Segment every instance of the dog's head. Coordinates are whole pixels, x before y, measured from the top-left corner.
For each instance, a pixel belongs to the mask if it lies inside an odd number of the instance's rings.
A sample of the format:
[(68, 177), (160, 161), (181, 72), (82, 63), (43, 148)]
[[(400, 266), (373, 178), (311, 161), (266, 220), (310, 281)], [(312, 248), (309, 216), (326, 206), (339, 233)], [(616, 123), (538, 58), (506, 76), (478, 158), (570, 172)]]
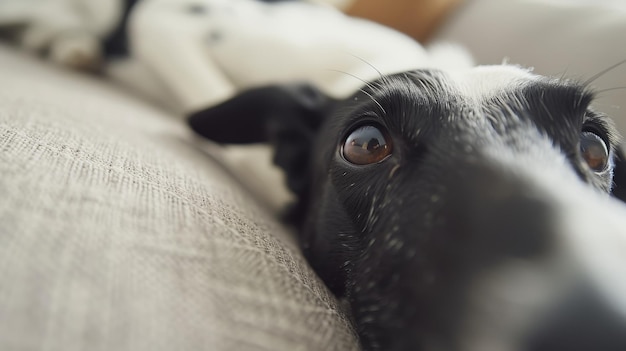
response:
[(276, 145), (276, 162), (286, 170), (290, 187), (299, 197), (302, 248), (313, 267), (336, 295), (348, 297), (363, 346), (371, 350), (499, 350), (626, 350), (626, 208), (608, 194), (621, 192), (626, 183), (618, 153), (616, 132), (607, 117), (591, 108), (593, 93), (578, 83), (537, 76), (513, 66), (478, 67), (467, 72), (415, 71), (382, 78), (364, 87), (361, 92), (343, 101), (332, 101), (310, 86), (278, 86), (253, 89), (219, 106), (191, 117), (190, 123), (197, 132), (220, 142), (256, 142), (268, 139)]

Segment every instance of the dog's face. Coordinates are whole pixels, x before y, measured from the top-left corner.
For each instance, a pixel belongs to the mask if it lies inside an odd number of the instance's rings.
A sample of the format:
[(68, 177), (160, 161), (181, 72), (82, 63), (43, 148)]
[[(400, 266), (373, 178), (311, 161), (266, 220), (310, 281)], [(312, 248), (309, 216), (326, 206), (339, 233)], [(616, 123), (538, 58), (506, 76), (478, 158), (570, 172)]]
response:
[(616, 170), (616, 133), (608, 118), (590, 108), (594, 96), (582, 85), (537, 76), (511, 66), (479, 67), (464, 73), (425, 70), (385, 77), (345, 101), (330, 101), (308, 87), (264, 88), (250, 92), (190, 120), (195, 130), (214, 139), (241, 141), (223, 131), (215, 121), (232, 116), (231, 125), (241, 125), (256, 110), (255, 123), (263, 124), (277, 147), (276, 162), (287, 170), (290, 186), (300, 197), (302, 247), (312, 266), (335, 293), (348, 299), (362, 343), (367, 350), (501, 350), (626, 350), (626, 212), (621, 203), (609, 198)]

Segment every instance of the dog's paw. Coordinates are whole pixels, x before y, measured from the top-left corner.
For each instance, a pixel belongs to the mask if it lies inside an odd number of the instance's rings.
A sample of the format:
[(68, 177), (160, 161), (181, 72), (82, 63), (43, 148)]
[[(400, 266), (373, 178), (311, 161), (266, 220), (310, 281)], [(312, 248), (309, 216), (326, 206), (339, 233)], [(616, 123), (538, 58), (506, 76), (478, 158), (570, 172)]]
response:
[(101, 44), (98, 38), (88, 33), (68, 33), (54, 39), (50, 46), (49, 57), (52, 61), (66, 67), (79, 70), (88, 71), (94, 71), (99, 69), (102, 64), (102, 51)]

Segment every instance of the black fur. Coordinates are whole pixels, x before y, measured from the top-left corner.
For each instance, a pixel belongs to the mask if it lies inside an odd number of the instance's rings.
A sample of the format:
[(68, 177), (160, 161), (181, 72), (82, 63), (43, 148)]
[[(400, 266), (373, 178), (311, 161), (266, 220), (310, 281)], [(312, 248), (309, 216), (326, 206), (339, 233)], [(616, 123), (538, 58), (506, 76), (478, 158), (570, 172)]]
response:
[[(443, 73), (436, 71), (416, 71), (384, 78), (344, 101), (333, 101), (306, 85), (265, 87), (249, 91), (215, 108), (195, 114), (189, 122), (197, 133), (220, 142), (257, 142), (269, 140), (276, 146), (276, 161), (287, 173), (289, 186), (299, 197), (301, 246), (309, 262), (334, 293), (348, 298), (364, 348), (371, 350), (460, 350), (460, 323), (467, 307), (467, 292), (475, 277), (511, 257), (531, 260), (545, 258), (554, 248), (551, 207), (542, 194), (524, 179), (486, 156), (492, 150), (500, 149), (537, 161), (536, 167), (551, 167), (551, 155), (563, 155), (569, 162), (570, 171), (592, 187), (608, 193), (615, 182), (614, 194), (624, 200), (624, 158), (616, 158), (614, 169), (599, 174), (592, 172), (584, 163), (579, 150), (580, 133), (588, 129), (598, 133), (614, 152), (617, 148), (616, 134), (606, 117), (589, 109), (593, 95), (580, 85), (547, 79), (522, 87), (515, 86), (476, 107), (450, 88)], [(341, 145), (351, 131), (365, 123), (387, 129), (393, 140), (393, 155), (381, 163), (359, 166), (347, 162), (341, 155)]]
[[(263, 87), (243, 92), (235, 98), (224, 102), (214, 107), (191, 114), (188, 120), (190, 127), (198, 134), (220, 143), (248, 143), (271, 142), (275, 148), (274, 163), (286, 171), (288, 188), (302, 200), (297, 207), (306, 205), (310, 182), (309, 175), (310, 171), (309, 164), (312, 148), (321, 124), (334, 102), (309, 85), (303, 84), (292, 84), (294, 85)], [(303, 207), (292, 214), (298, 221), (306, 211)]]
[(615, 161), (613, 190), (612, 191), (613, 196), (623, 201), (626, 201), (626, 155), (622, 147), (616, 149)]

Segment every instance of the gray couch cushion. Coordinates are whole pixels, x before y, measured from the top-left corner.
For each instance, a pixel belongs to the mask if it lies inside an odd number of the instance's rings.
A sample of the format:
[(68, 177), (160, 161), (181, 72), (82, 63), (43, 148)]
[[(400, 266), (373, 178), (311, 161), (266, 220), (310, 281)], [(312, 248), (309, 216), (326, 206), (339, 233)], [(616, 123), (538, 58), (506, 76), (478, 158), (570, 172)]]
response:
[(188, 132), (178, 120), (99, 81), (49, 67), (0, 46), (0, 304), (0, 350), (357, 350), (354, 333), (335, 301), (305, 263), (291, 235), (222, 168), (192, 145)]

